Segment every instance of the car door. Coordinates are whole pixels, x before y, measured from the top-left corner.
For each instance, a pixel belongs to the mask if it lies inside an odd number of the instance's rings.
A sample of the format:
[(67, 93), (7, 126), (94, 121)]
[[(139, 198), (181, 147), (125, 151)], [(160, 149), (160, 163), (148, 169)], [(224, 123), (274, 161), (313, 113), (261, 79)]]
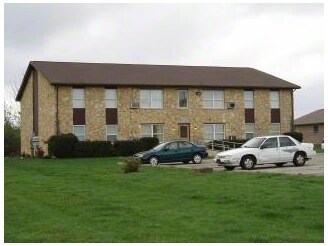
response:
[(276, 137), (271, 137), (264, 141), (260, 147), (259, 154), (259, 159), (258, 164), (271, 163), (275, 163), (280, 162), (280, 153), (278, 145), (278, 138)]
[(187, 160), (191, 160), (192, 156), (193, 146), (191, 143), (184, 141), (180, 141), (179, 144), (178, 158), (180, 161)]
[(161, 152), (161, 156), (160, 157), (163, 162), (173, 162), (178, 160), (178, 142), (171, 142), (166, 145)]
[(288, 137), (279, 137), (280, 153), (280, 161), (283, 162), (288, 162), (292, 161), (295, 153), (297, 149), (296, 144)]

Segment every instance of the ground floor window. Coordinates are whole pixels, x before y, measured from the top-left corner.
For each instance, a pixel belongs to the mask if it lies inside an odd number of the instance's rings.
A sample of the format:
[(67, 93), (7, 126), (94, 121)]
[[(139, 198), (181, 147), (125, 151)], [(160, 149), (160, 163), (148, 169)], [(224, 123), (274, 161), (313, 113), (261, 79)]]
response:
[(213, 140), (223, 140), (225, 136), (224, 131), (224, 124), (204, 124), (204, 140), (205, 142), (209, 142)]
[(107, 141), (112, 141), (110, 142), (117, 141), (118, 130), (117, 129), (117, 125), (107, 125), (106, 128), (106, 137)]
[(85, 125), (74, 125), (73, 128), (73, 134), (77, 137), (79, 141), (85, 141)]
[(271, 124), (270, 125), (270, 135), (280, 135), (280, 123), (273, 123)]
[(163, 142), (164, 140), (164, 125), (162, 124), (142, 124), (141, 127), (141, 137), (157, 137), (159, 140), (159, 142)]
[(253, 123), (246, 123), (245, 126), (245, 136), (247, 140), (250, 139), (254, 138), (255, 136), (255, 124)]

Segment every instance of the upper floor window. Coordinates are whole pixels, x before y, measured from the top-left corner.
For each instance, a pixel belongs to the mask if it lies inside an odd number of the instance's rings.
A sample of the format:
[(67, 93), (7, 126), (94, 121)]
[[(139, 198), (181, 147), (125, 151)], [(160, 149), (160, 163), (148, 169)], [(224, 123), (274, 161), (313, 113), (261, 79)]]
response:
[(210, 90), (206, 90), (204, 91), (203, 92), (203, 107), (206, 108), (224, 108), (224, 94), (222, 90), (216, 91)]
[(85, 108), (85, 96), (84, 89), (82, 88), (73, 88), (73, 108)]
[(270, 102), (271, 108), (280, 108), (280, 98), (279, 91), (270, 91)]
[(105, 92), (106, 108), (116, 108), (117, 106), (117, 93), (116, 89), (106, 89)]
[(179, 99), (178, 97), (179, 101), (179, 108), (187, 108), (188, 106), (188, 90), (179, 90)]
[(254, 108), (254, 92), (252, 91), (244, 91), (244, 102), (245, 108), (252, 108), (250, 109)]
[(140, 108), (163, 108), (163, 91), (161, 90), (140, 90)]

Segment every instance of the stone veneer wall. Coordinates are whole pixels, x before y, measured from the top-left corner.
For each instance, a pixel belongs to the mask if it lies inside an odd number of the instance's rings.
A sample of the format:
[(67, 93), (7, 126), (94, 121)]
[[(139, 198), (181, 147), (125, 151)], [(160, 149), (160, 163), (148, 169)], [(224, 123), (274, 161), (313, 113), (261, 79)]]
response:
[(20, 102), (21, 114), (21, 153), (31, 154), (30, 144), (30, 140), (33, 135), (33, 76), (30, 76), (27, 83)]
[(293, 115), (292, 108), (293, 104), (292, 100), (292, 90), (280, 90), (280, 101), (281, 127), (281, 134), (291, 131), (291, 129), (293, 122)]
[(94, 140), (106, 140), (106, 129), (105, 106), (105, 89), (102, 87), (85, 87), (85, 101), (86, 123), (86, 139), (93, 141)]

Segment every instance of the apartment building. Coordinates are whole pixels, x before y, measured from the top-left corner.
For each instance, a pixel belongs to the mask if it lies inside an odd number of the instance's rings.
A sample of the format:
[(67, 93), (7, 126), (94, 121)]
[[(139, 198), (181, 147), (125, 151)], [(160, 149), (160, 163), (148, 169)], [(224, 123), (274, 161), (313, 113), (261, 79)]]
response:
[(129, 139), (149, 136), (156, 137), (161, 141), (177, 139), (184, 139), (197, 142), (205, 142), (217, 139), (248, 139), (256, 136), (281, 133), (290, 131), (293, 125), (293, 91), (301, 87), (284, 80), (252, 68), (156, 65), (83, 63), (32, 61), (28, 66), (16, 99), (21, 105), (21, 152), (30, 153), (31, 141), (32, 137), (38, 136), (40, 146), (47, 152), (47, 146), (45, 142), (52, 135), (64, 133), (74, 133), (80, 141), (95, 140), (114, 141), (118, 139)]

